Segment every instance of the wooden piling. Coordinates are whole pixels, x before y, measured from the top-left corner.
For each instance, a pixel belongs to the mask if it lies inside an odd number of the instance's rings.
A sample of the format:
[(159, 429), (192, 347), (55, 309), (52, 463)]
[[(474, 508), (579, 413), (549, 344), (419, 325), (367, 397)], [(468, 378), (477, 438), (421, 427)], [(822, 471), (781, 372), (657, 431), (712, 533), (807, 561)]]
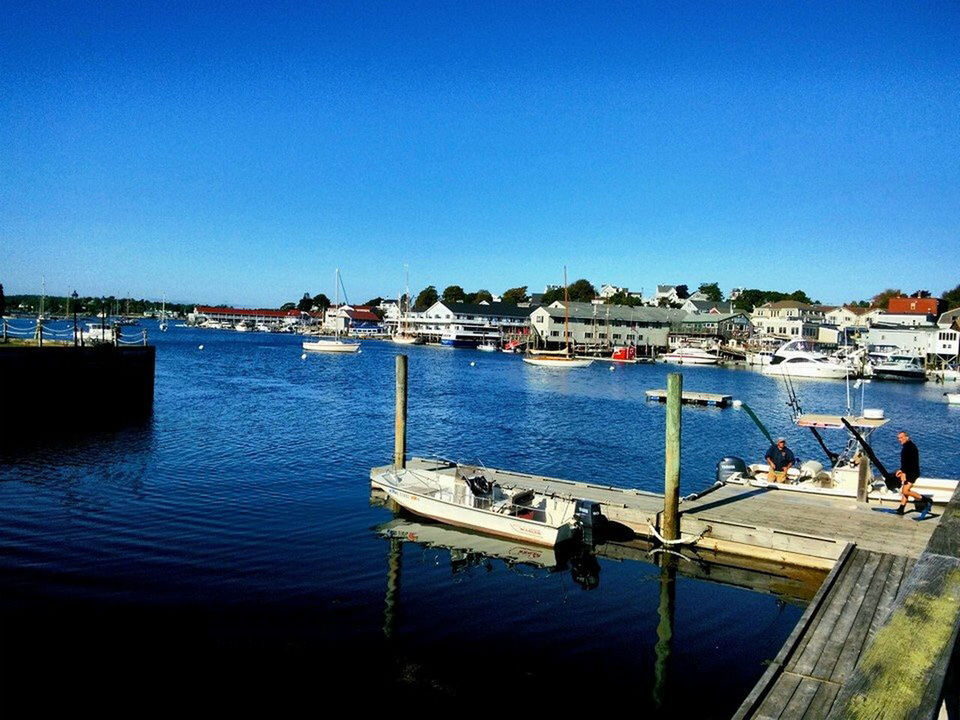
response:
[(868, 498), (869, 480), (871, 476), (870, 467), (870, 462), (866, 455), (862, 453), (858, 470), (858, 478), (857, 501), (861, 503), (868, 503)]
[(395, 423), (394, 466), (399, 469), (405, 467), (406, 445), (407, 403), (407, 363), (408, 359), (406, 355), (401, 355), (396, 356), (396, 388)]
[(661, 530), (662, 536), (667, 540), (675, 540), (680, 538), (679, 515), (679, 492), (680, 470), (682, 382), (682, 373), (669, 373), (667, 380), (667, 393), (665, 447), (665, 476), (664, 509)]

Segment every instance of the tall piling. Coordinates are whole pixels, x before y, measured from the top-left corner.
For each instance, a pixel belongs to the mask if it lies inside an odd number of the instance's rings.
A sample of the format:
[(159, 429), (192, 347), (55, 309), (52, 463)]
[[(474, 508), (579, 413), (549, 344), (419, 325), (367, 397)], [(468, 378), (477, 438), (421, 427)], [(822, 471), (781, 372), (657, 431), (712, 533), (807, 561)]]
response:
[(408, 356), (400, 354), (396, 356), (396, 387), (395, 422), (394, 466), (399, 469), (405, 468), (406, 443), (407, 407), (407, 378)]
[(680, 538), (679, 515), (679, 498), (681, 435), (682, 373), (669, 373), (667, 382), (665, 449), (665, 476), (664, 509), (661, 530), (662, 537), (667, 540), (675, 540)]
[(868, 499), (868, 487), (871, 476), (871, 471), (870, 462), (864, 453), (861, 453), (860, 462), (858, 469), (858, 477), (857, 500), (862, 503), (867, 503)]

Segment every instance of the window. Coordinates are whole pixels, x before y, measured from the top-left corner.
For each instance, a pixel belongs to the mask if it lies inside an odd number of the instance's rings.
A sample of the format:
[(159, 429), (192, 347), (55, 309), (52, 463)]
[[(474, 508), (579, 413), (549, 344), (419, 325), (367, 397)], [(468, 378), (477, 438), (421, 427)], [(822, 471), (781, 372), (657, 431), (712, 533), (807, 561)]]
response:
[(559, 331), (552, 331), (551, 330), (550, 335), (554, 337), (559, 336)]
[(584, 335), (585, 338), (592, 338), (593, 336), (593, 334), (589, 332), (584, 333)]
[(622, 337), (622, 335), (618, 333), (614, 333), (612, 337), (614, 338), (612, 339), (621, 339)]

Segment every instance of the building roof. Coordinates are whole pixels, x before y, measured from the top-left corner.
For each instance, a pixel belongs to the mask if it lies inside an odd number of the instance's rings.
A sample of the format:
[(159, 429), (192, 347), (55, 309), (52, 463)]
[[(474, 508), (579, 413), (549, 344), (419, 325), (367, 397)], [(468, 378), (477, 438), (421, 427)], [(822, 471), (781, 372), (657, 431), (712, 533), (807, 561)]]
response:
[(938, 321), (938, 325), (941, 327), (950, 327), (955, 322), (960, 321), (960, 308), (956, 308), (943, 313), (942, 313)]
[(760, 306), (761, 307), (772, 309), (802, 309), (804, 310), (815, 309), (815, 306), (793, 300), (783, 300), (779, 301), (766, 303)]
[(357, 308), (352, 310), (343, 310), (344, 314), (352, 321), (357, 322), (362, 322), (379, 323), (380, 321), (379, 317), (369, 309), (365, 308)]
[(197, 305), (194, 311), (199, 314), (224, 314), (254, 316), (282, 318), (291, 317), (300, 317), (301, 311), (294, 309), (286, 310), (256, 309), (224, 307), (202, 306)]
[(657, 294), (668, 294), (676, 289), (676, 286), (672, 285), (657, 285), (657, 291), (656, 289)]
[(865, 314), (871, 310), (871, 308), (852, 305), (845, 306), (832, 308), (831, 312), (838, 310), (845, 310), (850, 312), (855, 315), (860, 316)]
[(523, 307), (510, 303), (485, 303), (481, 304), (469, 303), (462, 303), (437, 301), (454, 314), (524, 318), (528, 317), (530, 313), (530, 307)]
[(699, 300), (688, 298), (688, 302), (692, 303), (698, 313), (708, 313), (714, 310), (723, 313), (728, 313), (733, 311), (733, 304), (729, 301), (721, 301)]
[[(642, 306), (633, 307), (622, 305), (584, 303), (580, 302), (569, 302), (569, 314), (571, 318), (591, 320), (595, 319), (599, 322), (605, 321), (608, 316), (612, 320), (643, 322), (657, 322), (666, 324), (684, 318), (689, 314), (682, 310)], [(563, 301), (558, 301), (548, 306), (540, 308), (545, 311), (553, 318), (563, 318), (565, 314)]]
[(711, 324), (724, 322), (736, 317), (742, 317), (744, 320), (749, 321), (748, 315), (740, 310), (736, 312), (726, 313), (706, 314), (700, 315), (694, 314), (690, 314), (682, 320), (682, 324)]

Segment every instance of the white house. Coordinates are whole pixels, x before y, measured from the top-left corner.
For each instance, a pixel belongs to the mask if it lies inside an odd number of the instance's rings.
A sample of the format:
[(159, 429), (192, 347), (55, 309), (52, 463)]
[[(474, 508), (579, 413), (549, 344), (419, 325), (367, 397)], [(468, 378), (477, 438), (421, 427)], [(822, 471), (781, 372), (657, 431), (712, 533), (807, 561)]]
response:
[(599, 298), (608, 299), (619, 293), (628, 294), (628, 288), (607, 284), (601, 286), (599, 293)]
[(825, 319), (827, 323), (841, 329), (849, 327), (868, 327), (873, 319), (883, 312), (878, 308), (871, 309), (854, 306), (844, 306), (835, 308), (825, 314)]
[(811, 305), (792, 300), (765, 303), (755, 308), (751, 317), (756, 333), (786, 339), (800, 339), (817, 340), (819, 336), (819, 326), (825, 322), (826, 313), (833, 308)]
[(657, 285), (656, 292), (651, 298), (648, 304), (652, 306), (659, 306), (664, 301), (669, 304), (679, 304), (680, 300), (677, 294), (676, 286), (670, 285)]

